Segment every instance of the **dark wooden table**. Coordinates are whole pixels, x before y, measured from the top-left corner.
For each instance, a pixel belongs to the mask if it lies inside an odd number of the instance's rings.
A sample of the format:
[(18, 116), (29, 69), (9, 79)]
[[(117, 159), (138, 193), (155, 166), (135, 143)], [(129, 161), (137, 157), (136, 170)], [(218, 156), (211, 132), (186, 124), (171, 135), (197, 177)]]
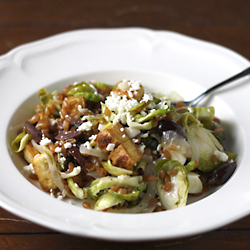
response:
[[(90, 1), (84, 0), (73, 1), (60, 0), (37, 0), (33, 1), (23, 0), (0, 0), (0, 54), (4, 54), (16, 46), (62, 32), (76, 29), (95, 28), (128, 27), (144, 27), (159, 30), (170, 30), (223, 45), (241, 54), (250, 60), (250, 0), (245, 0), (178, 0), (174, 1), (154, 0), (130, 1), (120, 0), (94, 0)], [(9, 249), (13, 250), (22, 249), (28, 250), (51, 249), (144, 249), (231, 249), (250, 249), (250, 216), (222, 228), (204, 234), (182, 239), (159, 241), (123, 243), (76, 237), (55, 232), (37, 225), (11, 214), (3, 209), (0, 209), (0, 249)]]

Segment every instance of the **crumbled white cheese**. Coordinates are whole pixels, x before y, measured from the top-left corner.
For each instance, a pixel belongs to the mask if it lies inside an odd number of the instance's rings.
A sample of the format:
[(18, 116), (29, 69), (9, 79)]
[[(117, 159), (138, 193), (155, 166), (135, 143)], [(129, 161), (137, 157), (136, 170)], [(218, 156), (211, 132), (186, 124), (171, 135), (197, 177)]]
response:
[(41, 145), (45, 146), (50, 144), (53, 142), (51, 140), (46, 137), (43, 136), (41, 142), (40, 140), (40, 145)]
[(138, 143), (140, 141), (138, 139), (134, 138), (131, 140), (135, 143)]
[(99, 131), (102, 131), (106, 125), (104, 124), (99, 123), (98, 128)]
[(66, 158), (62, 155), (64, 154), (60, 154), (60, 160), (63, 164), (66, 160)]
[(142, 97), (141, 102), (145, 101), (146, 102), (153, 100), (153, 95), (152, 95), (148, 93), (144, 93), (144, 95)]
[(140, 90), (141, 86), (140, 88), (141, 82), (142, 81), (134, 80), (130, 80), (128, 83), (128, 84), (130, 87), (129, 91), (133, 91)]
[(135, 99), (127, 99), (126, 95), (122, 96), (122, 97), (119, 95), (113, 92), (111, 92), (110, 96), (107, 97), (105, 103), (109, 109), (111, 111), (115, 113), (114, 120), (113, 118), (113, 123), (116, 123), (121, 121), (124, 124), (126, 124), (126, 112), (131, 108), (138, 104), (138, 101)]
[(228, 158), (227, 154), (218, 150), (215, 150), (214, 155), (215, 155), (217, 160), (222, 162), (226, 162), (228, 159)]
[(113, 143), (109, 143), (106, 148), (107, 151), (113, 151), (114, 147), (115, 149), (115, 144)]
[(72, 144), (70, 142), (66, 142), (64, 145), (64, 148), (67, 149), (72, 147)]
[(89, 138), (90, 142), (92, 140), (95, 140), (97, 136), (97, 134), (95, 135), (91, 135)]
[(62, 149), (60, 148), (62, 147), (56, 147), (55, 150), (56, 153), (60, 153)]
[(92, 127), (93, 124), (89, 121), (82, 123), (78, 128), (77, 130), (80, 131), (90, 131)]
[(162, 101), (157, 104), (157, 109), (168, 109), (170, 107), (171, 103), (171, 101)]
[(129, 97), (132, 98), (133, 98), (133, 93), (131, 91), (127, 91)]

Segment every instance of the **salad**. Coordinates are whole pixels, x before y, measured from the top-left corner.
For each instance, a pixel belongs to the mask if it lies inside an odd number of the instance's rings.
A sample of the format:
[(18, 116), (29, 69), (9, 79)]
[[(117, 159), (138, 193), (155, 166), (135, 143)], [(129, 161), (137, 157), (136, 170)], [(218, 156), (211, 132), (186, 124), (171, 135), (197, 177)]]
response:
[(40, 102), (35, 108), (35, 113), (29, 120), (25, 121), (23, 128), (12, 142), (11, 147), (12, 151), (21, 154), (28, 164), (23, 169), (24, 173), (30, 178), (38, 181), (42, 189), (58, 199), (71, 198), (81, 200), (84, 208), (99, 211), (126, 213), (141, 213), (162, 211), (185, 206), (189, 196), (200, 195), (208, 190), (211, 186), (224, 184), (230, 177), (236, 168), (236, 154), (225, 150), (222, 142), (225, 138), (225, 132), (219, 119), (215, 117), (214, 107), (186, 107), (183, 102), (171, 103), (170, 99), (162, 95), (149, 92), (143, 87), (141, 82), (136, 80), (123, 80), (114, 85), (110, 85), (100, 82), (81, 82), (65, 87), (61, 93), (56, 91), (50, 93), (44, 88), (37, 92)]

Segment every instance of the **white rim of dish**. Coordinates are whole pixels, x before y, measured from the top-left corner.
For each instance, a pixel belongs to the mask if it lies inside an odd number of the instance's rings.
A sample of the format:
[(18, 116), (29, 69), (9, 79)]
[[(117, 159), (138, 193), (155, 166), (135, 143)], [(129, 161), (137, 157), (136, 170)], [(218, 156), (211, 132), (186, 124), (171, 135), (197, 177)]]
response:
[[(150, 214), (128, 215), (100, 213), (86, 210), (79, 212), (79, 208), (71, 207), (69, 212), (65, 212), (63, 221), (61, 212), (57, 211), (58, 207), (67, 209), (69, 205), (63, 203), (59, 205), (57, 200), (51, 199), (50, 210), (43, 209), (39, 201), (30, 204), (16, 200), (14, 190), (1, 190), (0, 201), (1, 206), (11, 212), (36, 223), (62, 232), (71, 234), (113, 240), (123, 240), (127, 241), (140, 240), (167, 239), (188, 236), (212, 230), (234, 221), (248, 214), (250, 201), (244, 197), (248, 190), (246, 185), (240, 189), (242, 194), (232, 193), (237, 196), (238, 206), (232, 206), (229, 194), (225, 192), (223, 188), (204, 200), (208, 210), (213, 212), (209, 214), (202, 212), (194, 217), (193, 212), (204, 209), (202, 201), (182, 208), (161, 213)], [(144, 50), (150, 53), (153, 46), (154, 52), (159, 53), (163, 47), (168, 53), (168, 45), (172, 48), (173, 44), (182, 45), (184, 50), (187, 46), (194, 50), (208, 51), (216, 57), (217, 53), (221, 58), (226, 58), (228, 69), (219, 74), (204, 81), (203, 87), (207, 87), (210, 83), (211, 79), (217, 81), (217, 77), (223, 79), (229, 72), (233, 74), (249, 65), (249, 61), (238, 54), (221, 46), (188, 37), (174, 32), (164, 31), (155, 31), (138, 28), (126, 28), (122, 29), (98, 29), (82, 30), (67, 32), (21, 46), (0, 57), (0, 74), (6, 77), (13, 71), (20, 73), (20, 78), (24, 77), (28, 83), (28, 78), (35, 79), (33, 74), (43, 74), (37, 69), (32, 67), (30, 62), (35, 62), (34, 66), (50, 53), (49, 57), (53, 59), (54, 52), (56, 57), (62, 49), (67, 50), (68, 56), (73, 46), (80, 46), (83, 41), (87, 44), (94, 41), (98, 43), (103, 42), (106, 46), (111, 40), (114, 44), (120, 43), (119, 49), (127, 45), (138, 49), (138, 44), (145, 46)], [(82, 73), (79, 66), (63, 73), (59, 80), (56, 73), (42, 79), (45, 85), (76, 75), (97, 72), (113, 70), (119, 70), (124, 67), (123, 63), (113, 68), (114, 62), (107, 64), (103, 61), (96, 65), (96, 70), (92, 64)], [(187, 68), (178, 69), (166, 61), (170, 75), (179, 75), (183, 78), (193, 81), (197, 80), (195, 75), (189, 75), (187, 71), (192, 69), (192, 65), (186, 64)], [(7, 166), (12, 165), (7, 176), (21, 176), (13, 165), (6, 147), (7, 139), (1, 134), (2, 143), (1, 147)], [(135, 67), (135, 63), (127, 67), (127, 71), (151, 71), (160, 74), (164, 74), (164, 67), (154, 68), (153, 61), (151, 63)], [(20, 94), (21, 100), (37, 92), (37, 86), (30, 85), (25, 94)], [(42, 200), (47, 201), (48, 196), (37, 189), (32, 190), (31, 194), (36, 200), (36, 195)], [(231, 186), (236, 185), (239, 179), (236, 174), (226, 185)], [(220, 197), (226, 197), (223, 207), (219, 202), (212, 207), (209, 201), (217, 202)], [(27, 188), (32, 188), (32, 185), (21, 178), (20, 183)], [(7, 131), (7, 126), (9, 119), (1, 125), (2, 131)], [(200, 74), (205, 74), (207, 65), (200, 68)], [(245, 163), (248, 157), (244, 154), (241, 161)], [(169, 224), (167, 218), (177, 218)], [(248, 148), (248, 142), (244, 141), (244, 148)], [(123, 44), (121, 37), (126, 39), (127, 44)], [(11, 107), (11, 115), (16, 107)], [(225, 205), (231, 205), (230, 209), (226, 209)], [(42, 86), (38, 78), (38, 86)], [(21, 91), (20, 85), (16, 91)], [(148, 221), (153, 223), (148, 227)], [(82, 225), (79, 221), (87, 223)], [(17, 94), (13, 96), (18, 98)], [(96, 218), (92, 220), (88, 218)], [(168, 229), (168, 224), (171, 230)]]

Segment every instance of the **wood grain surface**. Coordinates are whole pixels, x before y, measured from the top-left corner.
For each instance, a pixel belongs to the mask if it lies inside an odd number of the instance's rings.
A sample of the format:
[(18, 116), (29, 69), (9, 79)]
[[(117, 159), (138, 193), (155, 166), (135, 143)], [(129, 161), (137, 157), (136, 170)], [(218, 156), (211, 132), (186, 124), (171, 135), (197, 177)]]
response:
[[(79, 0), (75, 1), (57, 0), (0, 0), (0, 55), (6, 53), (16, 46), (63, 32), (77, 29), (98, 28), (143, 27), (158, 30), (169, 30), (222, 45), (235, 51), (250, 60), (250, 0), (178, 0), (174, 1), (154, 0), (131, 1), (127, 0)], [(245, 249), (250, 249), (250, 216), (244, 218), (229, 225), (214, 231), (181, 239), (141, 242), (114, 242), (66, 235), (40, 226), (18, 217), (0, 208), (0, 249), (22, 250), (59, 249), (116, 249), (123, 250), (171, 249)]]

